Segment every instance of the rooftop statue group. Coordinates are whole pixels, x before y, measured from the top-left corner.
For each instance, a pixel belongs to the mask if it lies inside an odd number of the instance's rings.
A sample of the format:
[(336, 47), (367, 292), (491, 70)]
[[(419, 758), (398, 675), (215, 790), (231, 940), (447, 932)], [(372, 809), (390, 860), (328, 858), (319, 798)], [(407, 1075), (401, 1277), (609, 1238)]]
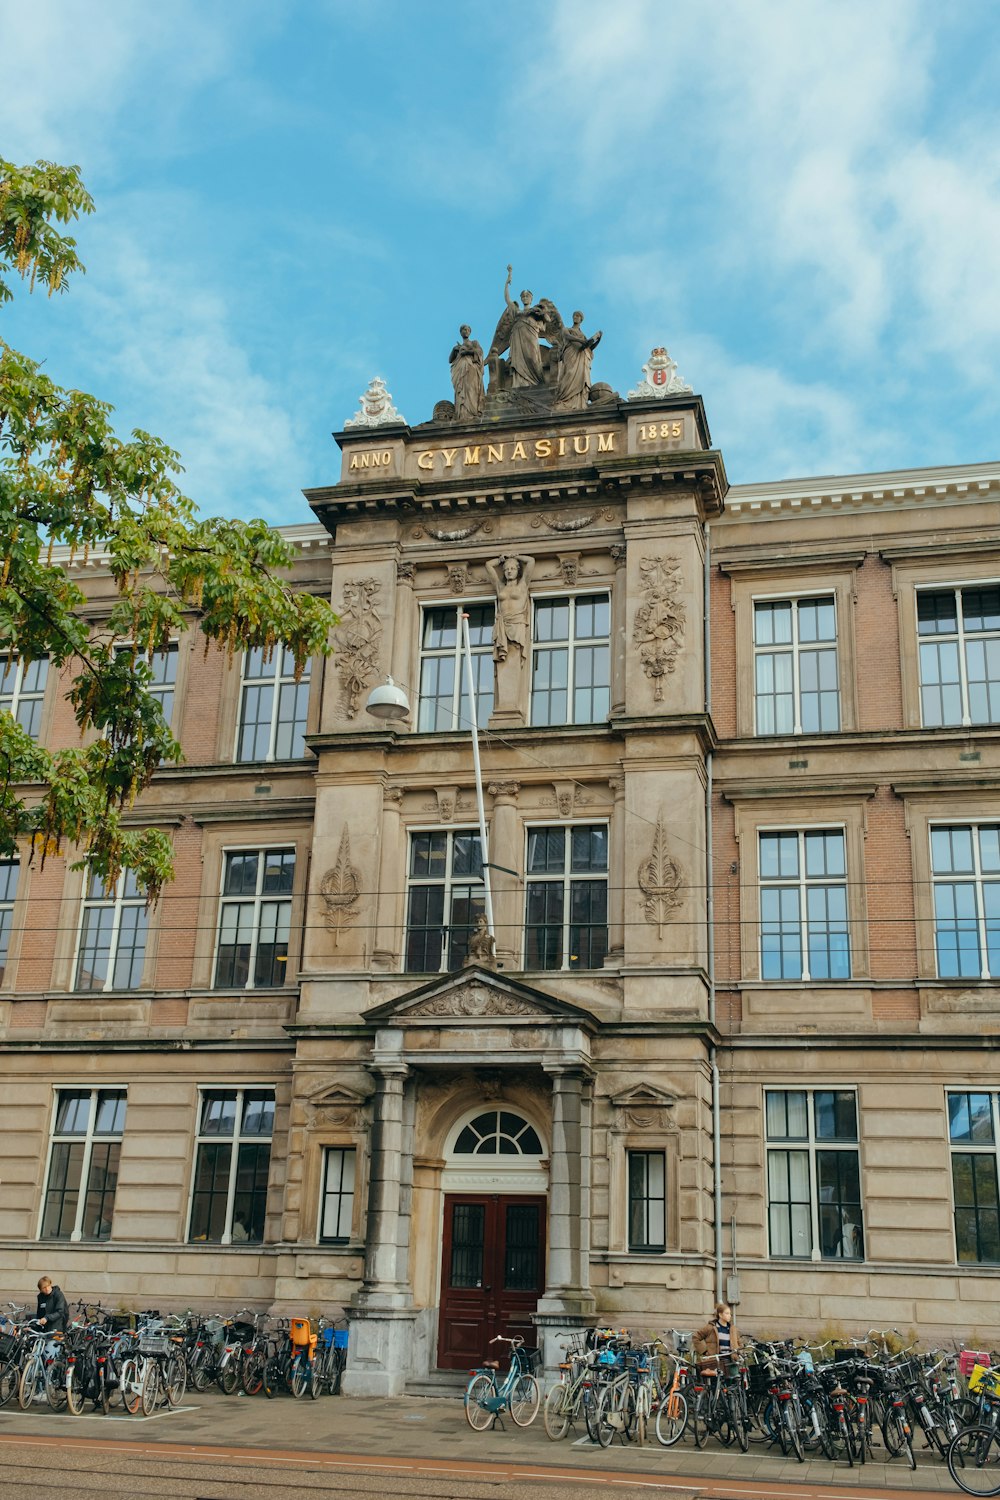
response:
[(535, 305), (531, 291), (521, 291), (519, 304), (510, 297), (512, 269), (508, 264), (504, 295), (506, 305), (485, 359), (480, 343), (472, 338), (470, 325), (464, 324), (449, 357), (454, 395), (454, 421), (459, 422), (482, 420), (488, 396), (484, 386), (484, 372), (489, 371), (489, 396), (508, 394), (539, 410), (570, 411), (584, 410), (593, 401), (613, 394), (608, 387), (591, 385), (592, 354), (602, 337), (601, 330), (589, 337), (583, 330), (583, 312), (573, 312), (572, 325), (567, 328), (554, 304), (544, 297)]

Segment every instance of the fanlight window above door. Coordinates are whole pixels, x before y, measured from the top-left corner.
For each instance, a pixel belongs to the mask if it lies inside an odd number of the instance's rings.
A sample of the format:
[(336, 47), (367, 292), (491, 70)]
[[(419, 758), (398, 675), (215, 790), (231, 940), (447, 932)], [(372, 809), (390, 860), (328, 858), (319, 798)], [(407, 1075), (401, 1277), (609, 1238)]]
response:
[(461, 1130), (454, 1147), (454, 1155), (509, 1156), (541, 1156), (543, 1148), (536, 1132), (529, 1122), (519, 1115), (508, 1110), (491, 1110), (478, 1115)]

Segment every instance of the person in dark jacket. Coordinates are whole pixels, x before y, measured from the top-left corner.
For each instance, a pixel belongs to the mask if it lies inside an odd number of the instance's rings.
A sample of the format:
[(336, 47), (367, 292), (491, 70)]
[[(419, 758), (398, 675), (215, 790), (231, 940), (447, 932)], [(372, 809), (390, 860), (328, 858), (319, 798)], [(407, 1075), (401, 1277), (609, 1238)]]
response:
[(53, 1284), (49, 1277), (44, 1276), (38, 1280), (38, 1294), (36, 1310), (36, 1322), (50, 1334), (65, 1333), (68, 1322), (68, 1309), (65, 1297), (59, 1286)]

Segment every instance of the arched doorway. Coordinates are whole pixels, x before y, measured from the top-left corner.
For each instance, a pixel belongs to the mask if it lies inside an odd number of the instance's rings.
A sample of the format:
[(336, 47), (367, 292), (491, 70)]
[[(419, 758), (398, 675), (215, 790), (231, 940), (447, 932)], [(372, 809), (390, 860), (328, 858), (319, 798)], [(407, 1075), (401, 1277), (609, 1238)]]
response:
[(533, 1312), (544, 1289), (547, 1165), (539, 1129), (518, 1109), (498, 1105), (483, 1109), (481, 1104), (461, 1118), (450, 1133), (442, 1182), (444, 1211), (438, 1351), (438, 1368), (460, 1370), (480, 1361), (494, 1335), (519, 1336), (534, 1344)]

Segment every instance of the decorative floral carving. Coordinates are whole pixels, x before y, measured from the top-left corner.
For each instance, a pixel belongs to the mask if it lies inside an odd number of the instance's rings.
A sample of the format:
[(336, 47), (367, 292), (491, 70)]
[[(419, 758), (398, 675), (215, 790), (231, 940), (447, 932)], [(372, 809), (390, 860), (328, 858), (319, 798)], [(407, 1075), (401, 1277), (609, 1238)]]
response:
[(495, 798), (502, 797), (517, 798), (521, 788), (521, 783), (516, 781), (497, 782), (489, 782), (487, 789), (490, 795)]
[(460, 986), (420, 1002), (402, 1013), (400, 1019), (419, 1018), (449, 1018), (507, 1016), (527, 1016), (542, 1017), (543, 1013), (535, 1006), (510, 995), (496, 992), (483, 985)]
[(682, 904), (681, 885), (681, 871), (667, 851), (662, 809), (654, 831), (651, 855), (639, 866), (637, 882), (645, 898), (643, 910), (647, 921), (657, 926), (659, 940), (663, 935), (663, 925)]
[(326, 909), (325, 923), (333, 932), (333, 944), (337, 948), (340, 929), (357, 916), (357, 904), (361, 890), (361, 875), (351, 862), (349, 830), (346, 821), (343, 827), (336, 864), (322, 877), (320, 890)]
[(463, 541), (481, 531), (490, 534), (493, 530), (493, 523), (487, 519), (473, 522), (464, 527), (455, 529), (444, 529), (431, 526), (427, 524), (417, 525), (412, 528), (410, 534), (412, 538), (417, 539), (427, 535), (438, 541), (448, 543)]
[(398, 808), (402, 801), (404, 794), (404, 789), (396, 785), (386, 786), (383, 792), (383, 802), (394, 805)]
[(571, 533), (583, 530), (599, 518), (603, 518), (603, 512), (595, 511), (588, 514), (568, 517), (564, 516), (548, 516), (544, 514), (537, 514), (530, 524), (536, 530), (543, 525), (555, 532)]
[(673, 671), (682, 642), (685, 617), (684, 606), (676, 597), (681, 581), (679, 560), (674, 557), (645, 557), (640, 560), (641, 586), (645, 597), (635, 614), (633, 636), (646, 675), (653, 683), (655, 702), (663, 701), (663, 677)]
[(467, 584), (468, 571), (466, 563), (448, 565), (447, 570), (450, 589), (454, 595), (461, 596), (465, 591)]
[(615, 543), (610, 546), (609, 552), (613, 560), (617, 566), (624, 565), (627, 559), (627, 545), (624, 543)]
[(345, 429), (377, 427), (381, 425), (405, 423), (405, 419), (394, 406), (393, 399), (381, 377), (374, 377), (360, 397), (360, 408), (344, 425)]
[(346, 580), (343, 591), (343, 602), (339, 609), (340, 625), (335, 635), (337, 651), (337, 666), (346, 718), (352, 719), (356, 716), (362, 695), (376, 676), (382, 629), (381, 617), (376, 606), (381, 584), (376, 578)]
[(411, 585), (415, 582), (416, 570), (416, 564), (412, 561), (398, 561), (396, 567), (397, 582)]

